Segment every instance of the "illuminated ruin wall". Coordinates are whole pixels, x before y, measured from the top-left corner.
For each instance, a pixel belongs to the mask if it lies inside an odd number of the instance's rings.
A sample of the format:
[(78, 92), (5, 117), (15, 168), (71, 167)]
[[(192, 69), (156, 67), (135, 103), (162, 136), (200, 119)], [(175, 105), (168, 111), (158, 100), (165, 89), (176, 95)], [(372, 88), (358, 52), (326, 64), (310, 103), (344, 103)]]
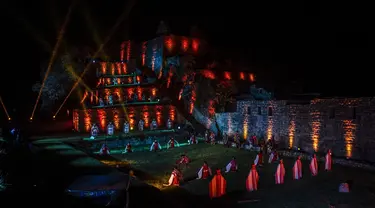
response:
[(375, 162), (375, 127), (375, 100), (371, 98), (359, 98), (357, 99), (325, 99), (313, 100), (308, 105), (294, 104), (287, 104), (287, 101), (238, 101), (237, 106), (237, 112), (231, 113), (220, 113), (216, 114), (217, 120), (221, 131), (232, 134), (238, 131), (245, 139), (254, 134), (268, 139), (273, 138), (281, 142), (282, 147), (298, 147), (309, 152), (317, 151), (324, 152), (330, 147), (336, 156), (339, 156), (358, 159), (360, 158)]
[(75, 110), (73, 114), (73, 124), (76, 131), (81, 132), (90, 132), (91, 127), (94, 122), (98, 125), (101, 132), (105, 132), (107, 126), (109, 122), (113, 123), (117, 132), (123, 131), (124, 120), (128, 120), (131, 128), (135, 131), (137, 130), (137, 125), (140, 118), (142, 118), (145, 122), (145, 128), (148, 129), (153, 118), (155, 118), (160, 128), (165, 128), (168, 118), (171, 118), (175, 124), (184, 124), (185, 120), (182, 116), (180, 116), (174, 106), (166, 105), (163, 106), (159, 105), (154, 106), (141, 106), (121, 108), (92, 109), (84, 110)]

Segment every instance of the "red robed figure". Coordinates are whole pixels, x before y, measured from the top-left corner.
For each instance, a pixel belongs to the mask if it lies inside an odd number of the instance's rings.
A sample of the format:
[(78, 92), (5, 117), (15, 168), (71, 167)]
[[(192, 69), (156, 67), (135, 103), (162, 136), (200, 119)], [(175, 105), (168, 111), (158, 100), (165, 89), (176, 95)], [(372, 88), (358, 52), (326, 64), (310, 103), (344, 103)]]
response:
[(198, 179), (205, 179), (212, 175), (211, 169), (208, 165), (207, 162), (204, 162), (203, 166), (201, 168), (198, 172)]
[(275, 183), (278, 184), (283, 184), (284, 182), (285, 172), (285, 168), (283, 162), (283, 160), (281, 159), (276, 171), (275, 176)]
[(258, 173), (256, 169), (256, 165), (253, 164), (249, 174), (246, 181), (246, 187), (248, 191), (253, 191), (257, 190), (258, 186), (259, 177)]
[(127, 153), (131, 153), (132, 151), (132, 147), (130, 143), (129, 142), (126, 146), (126, 151)]
[(314, 154), (312, 159), (311, 160), (310, 165), (310, 169), (312, 176), (316, 176), (318, 173), (318, 165), (316, 155)]
[(331, 157), (332, 153), (330, 149), (329, 149), (325, 157), (325, 169), (326, 171), (330, 171), (332, 168), (332, 155)]
[(209, 194), (210, 198), (215, 198), (220, 197), (226, 194), (226, 181), (222, 175), (221, 172), (221, 170), (217, 170), (215, 175), (209, 184)]
[(296, 161), (295, 162), (295, 163), (292, 170), (293, 172), (293, 179), (298, 180), (302, 178), (302, 163), (300, 159), (300, 156), (298, 156)]

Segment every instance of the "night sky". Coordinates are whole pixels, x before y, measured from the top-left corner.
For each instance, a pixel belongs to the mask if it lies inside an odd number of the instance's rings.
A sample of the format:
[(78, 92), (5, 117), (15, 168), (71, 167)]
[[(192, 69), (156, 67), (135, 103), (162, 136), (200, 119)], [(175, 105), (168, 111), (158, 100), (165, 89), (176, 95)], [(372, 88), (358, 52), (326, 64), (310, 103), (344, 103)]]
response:
[[(343, 3), (339, 5), (330, 5), (325, 1), (291, 1), (286, 2), (256, 1), (229, 1), (220, 3), (219, 1), (154, 1), (138, 0), (132, 10), (128, 19), (122, 23), (106, 47), (118, 50), (119, 44), (128, 34), (132, 39), (145, 40), (154, 37), (160, 20), (164, 20), (175, 35), (188, 35), (192, 25), (197, 25), (201, 32), (212, 46), (244, 62), (257, 73), (260, 85), (269, 86), (276, 92), (284, 92), (291, 89), (302, 92), (319, 92), (329, 96), (351, 96), (374, 95), (370, 87), (372, 77), (371, 72), (373, 68), (373, 50), (370, 46), (370, 38), (374, 37), (369, 24), (369, 6)], [(37, 95), (31, 93), (31, 87), (39, 78), (40, 62), (47, 60), (51, 54), (40, 41), (41, 39), (53, 47), (56, 41), (57, 34), (71, 1), (38, 0), (34, 1), (8, 0), (2, 6), (6, 16), (3, 20), (3, 64), (0, 93), (8, 109), (17, 108), (30, 113)], [(77, 0), (64, 38), (66, 44), (97, 49), (93, 33), (97, 34), (102, 40), (106, 37), (118, 18), (128, 5), (128, 1)]]

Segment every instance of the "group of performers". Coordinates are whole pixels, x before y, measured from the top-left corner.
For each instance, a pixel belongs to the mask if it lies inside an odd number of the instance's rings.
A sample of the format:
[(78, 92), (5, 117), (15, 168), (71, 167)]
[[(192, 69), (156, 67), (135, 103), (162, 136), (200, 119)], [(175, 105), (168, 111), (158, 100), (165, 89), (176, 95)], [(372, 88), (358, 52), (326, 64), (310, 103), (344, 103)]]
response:
[[(171, 149), (177, 147), (181, 146), (180, 145), (177, 140), (172, 137), (170, 137), (169, 142), (168, 140), (166, 149)], [(154, 140), (150, 147), (150, 151), (154, 151), (154, 152), (163, 150), (160, 144), (157, 140)], [(110, 153), (110, 151), (107, 142), (105, 142), (102, 146), (99, 152), (100, 155), (109, 155)], [(192, 134), (189, 140), (189, 145), (196, 144), (198, 143), (198, 140), (197, 140), (195, 135), (193, 134)], [(132, 146), (129, 142), (126, 146), (124, 151), (122, 152), (125, 153), (133, 153)]]
[[(217, 168), (216, 172), (209, 185), (209, 194), (211, 198), (220, 197), (226, 193), (226, 181), (222, 174), (221, 170)], [(257, 171), (257, 166), (261, 166), (263, 163), (263, 157), (261, 151), (257, 156), (254, 162), (246, 179), (246, 189), (249, 191), (254, 191), (258, 190), (259, 175)], [(275, 175), (275, 184), (283, 184), (286, 172), (284, 164), (282, 159), (280, 159), (276, 151), (272, 151), (270, 155), (268, 162), (270, 163), (278, 161), (278, 165), (276, 169)], [(172, 172), (168, 182), (165, 186), (179, 186), (183, 179), (183, 175), (177, 166), (172, 170)], [(302, 165), (301, 158), (298, 156), (292, 168), (292, 175), (294, 180), (298, 180), (302, 178)], [(205, 160), (203, 164), (197, 173), (197, 179), (206, 179), (212, 176), (212, 171), (207, 162)], [(310, 162), (310, 169), (312, 177), (318, 175), (318, 164), (317, 159), (315, 153)], [(237, 172), (238, 168), (238, 165), (235, 157), (230, 161), (225, 168), (225, 173), (233, 172)], [(331, 150), (328, 151), (325, 157), (325, 167), (324, 165), (326, 171), (331, 171), (332, 167), (332, 163)], [(181, 159), (176, 162), (178, 165), (185, 164), (186, 168), (190, 161), (190, 159), (185, 155), (181, 155)], [(341, 192), (349, 192), (349, 187), (346, 183), (342, 183), (339, 188), (339, 189), (345, 190)]]
[[(285, 170), (284, 164), (282, 159), (280, 159), (276, 151), (272, 151), (269, 157), (268, 163), (279, 161), (279, 163), (276, 170), (275, 177), (275, 183), (278, 184), (284, 184)], [(292, 168), (292, 171), (293, 179), (298, 180), (302, 178), (302, 164), (300, 156), (298, 156)], [(315, 154), (314, 153), (309, 164), (311, 175), (313, 176), (317, 176), (318, 174), (318, 162)], [(331, 154), (332, 156), (331, 150), (328, 150), (328, 151), (325, 157), (325, 170), (329, 172), (332, 168), (332, 159)], [(254, 161), (253, 169), (256, 171), (256, 167), (258, 166), (262, 166), (263, 164), (263, 156), (262, 152), (259, 152), (256, 157)], [(249, 174), (252, 174), (253, 170)], [(253, 180), (252, 183), (254, 183)]]
[[(91, 128), (91, 137), (92, 139), (96, 138), (99, 134), (100, 131), (98, 125), (97, 125), (94, 123)], [(115, 128), (114, 124), (111, 122), (109, 122), (107, 126), (106, 132), (108, 136), (112, 136), (114, 134)], [(126, 134), (130, 132), (130, 130), (133, 130), (130, 127), (130, 123), (127, 121), (125, 121), (123, 127), (123, 132)], [(152, 119), (150, 126), (150, 130), (156, 130), (158, 129), (158, 125), (156, 119)], [(144, 129), (145, 121), (142, 119), (140, 119), (138, 123), (138, 129), (139, 131), (143, 131)], [(167, 129), (172, 129), (173, 127), (173, 122), (169, 117), (166, 124)]]

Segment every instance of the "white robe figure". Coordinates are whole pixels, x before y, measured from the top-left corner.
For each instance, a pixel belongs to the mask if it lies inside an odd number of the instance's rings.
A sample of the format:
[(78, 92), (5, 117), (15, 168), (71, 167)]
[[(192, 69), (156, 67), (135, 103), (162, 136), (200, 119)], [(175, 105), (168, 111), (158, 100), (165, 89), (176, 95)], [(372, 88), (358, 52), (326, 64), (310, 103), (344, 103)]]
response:
[(151, 146), (150, 149), (150, 151), (156, 151), (161, 150), (161, 146), (159, 142), (155, 141), (154, 141)]
[(154, 119), (153, 119), (150, 126), (150, 130), (156, 130), (157, 128), (157, 121)]
[(124, 123), (124, 127), (123, 130), (125, 134), (129, 133), (130, 129), (130, 125), (127, 121)]
[(280, 162), (277, 167), (277, 169), (275, 175), (275, 184), (283, 184), (284, 182), (285, 172), (285, 168), (283, 162), (283, 160), (280, 160)]
[(254, 163), (256, 166), (261, 165), (262, 165), (262, 162), (263, 158), (262, 153), (258, 153), (254, 161)]
[(312, 159), (311, 160), (310, 165), (310, 169), (312, 176), (316, 176), (318, 173), (318, 167), (316, 155), (314, 154)]
[(275, 153), (273, 152), (272, 151), (269, 157), (268, 163), (272, 163), (276, 158), (274, 157), (277, 157)]
[(139, 120), (138, 126), (138, 130), (141, 131), (143, 131), (144, 127), (144, 122), (141, 118), (141, 120)]
[(203, 179), (201, 178), (206, 179), (208, 176), (212, 176), (212, 172), (210, 167), (206, 164), (204, 164), (200, 169), (197, 174), (198, 176), (197, 180), (198, 179)]
[(332, 156), (331, 150), (328, 150), (328, 151), (325, 157), (325, 169), (326, 171), (330, 171), (332, 168), (332, 158), (331, 154)]
[(171, 119), (169, 118), (168, 117), (167, 124), (167, 129), (172, 129), (173, 125), (173, 123)]
[(180, 146), (178, 142), (173, 138), (172, 138), (168, 141), (167, 148), (168, 149), (173, 148), (177, 146), (178, 148)]
[(91, 135), (90, 139), (94, 139), (98, 136), (99, 130), (98, 126), (95, 124), (94, 123), (91, 129)]
[(292, 171), (293, 171), (293, 179), (298, 180), (302, 178), (302, 163), (300, 159), (300, 157), (298, 157), (294, 164)]
[(227, 164), (226, 169), (225, 173), (226, 172), (227, 173), (231, 171), (236, 171), (238, 170), (238, 166), (235, 159), (233, 159)]
[(192, 135), (189, 140), (189, 142), (188, 140), (189, 145), (196, 144), (198, 144), (198, 141), (195, 135)]
[(110, 153), (110, 151), (107, 145), (108, 144), (103, 144), (101, 148), (99, 153), (101, 154), (99, 155), (109, 155)]
[(107, 126), (107, 135), (112, 136), (114, 133), (114, 125), (110, 122)]

